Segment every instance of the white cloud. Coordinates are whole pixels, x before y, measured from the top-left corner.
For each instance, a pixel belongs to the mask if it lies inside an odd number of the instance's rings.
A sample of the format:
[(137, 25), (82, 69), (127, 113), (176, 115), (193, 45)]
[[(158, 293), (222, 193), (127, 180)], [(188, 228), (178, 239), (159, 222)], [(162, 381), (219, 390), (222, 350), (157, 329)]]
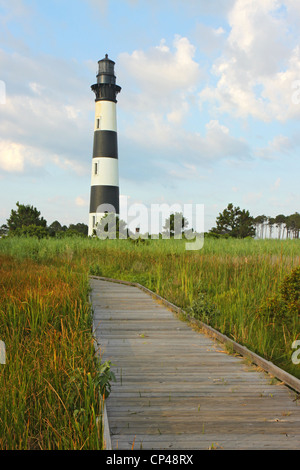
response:
[[(10, 144), (10, 150), (5, 157), (2, 151), (1, 163), (0, 167), (8, 171), (26, 171), (28, 165), (35, 165), (37, 159), (44, 164), (51, 162), (62, 168), (82, 174), (87, 152), (92, 152), (90, 133), (92, 129), (92, 117), (90, 121), (89, 113), (93, 106), (89, 88), (80, 77), (80, 64), (46, 56), (32, 57), (18, 53), (10, 53), (0, 49), (0, 65), (3, 79), (6, 84), (6, 102), (1, 108), (0, 132)], [(12, 151), (16, 157), (11, 159)]]
[(271, 141), (270, 141), (266, 147), (259, 148), (254, 152), (257, 157), (268, 160), (276, 159), (280, 156), (284, 154), (288, 154), (297, 144), (295, 140), (282, 135), (278, 135)]
[(283, 1), (275, 0), (237, 0), (229, 14), (228, 19), (231, 29), (226, 42), (226, 47), (222, 55), (215, 61), (212, 70), (218, 80), (216, 86), (207, 86), (200, 94), (200, 102), (208, 101), (215, 106), (218, 112), (227, 112), (236, 116), (245, 118), (249, 116), (265, 121), (276, 119), (282, 122), (288, 118), (300, 118), (300, 106), (295, 106), (292, 100), (292, 83), (300, 77), (300, 50), (285, 13)]
[(25, 170), (25, 166), (28, 165), (31, 167), (40, 167), (42, 163), (41, 159), (38, 153), (32, 148), (12, 141), (6, 140), (0, 140), (0, 170), (7, 172), (19, 174)]
[(150, 48), (148, 51), (136, 50), (131, 54), (125, 53), (120, 54), (118, 61), (118, 78), (126, 90), (126, 95), (120, 99), (120, 105), (127, 111), (150, 113), (168, 114), (170, 118), (180, 121), (181, 117), (175, 114), (180, 109), (185, 111), (189, 105), (188, 97), (196, 90), (202, 75), (202, 72), (198, 63), (194, 60), (195, 48), (187, 38), (176, 35), (173, 42), (173, 48), (172, 50), (163, 39), (158, 46)]
[(36, 94), (40, 96), (42, 95), (42, 93), (45, 89), (46, 88), (42, 85), (38, 83), (34, 82), (30, 82), (29, 84), (29, 88)]
[(183, 101), (182, 101), (177, 108), (173, 109), (172, 111), (167, 114), (167, 118), (168, 122), (176, 124), (180, 124), (183, 122), (184, 118), (188, 113), (189, 109), (189, 106), (187, 102)]
[[(146, 148), (151, 156), (152, 165), (156, 165), (173, 169), (173, 175), (178, 175), (179, 171), (188, 178), (193, 177), (194, 174), (191, 169), (200, 165), (209, 166), (215, 162), (223, 159), (242, 160), (251, 158), (251, 153), (249, 145), (242, 139), (232, 136), (228, 128), (220, 123), (216, 120), (212, 120), (206, 124), (204, 133), (191, 132), (181, 127), (174, 126), (164, 121), (156, 116), (143, 121), (136, 122), (134, 127), (127, 130), (126, 135), (138, 148), (143, 149), (144, 155)], [(145, 169), (149, 174), (148, 165)], [(163, 159), (164, 165), (160, 164)]]
[(193, 60), (195, 53), (195, 48), (187, 38), (176, 35), (173, 44), (175, 49), (174, 53), (166, 44), (166, 40), (162, 39), (159, 45), (150, 49), (147, 53), (141, 50), (135, 50), (132, 54), (124, 53), (120, 54), (118, 62), (118, 67), (123, 70), (128, 72), (137, 82), (139, 87), (144, 90), (161, 93), (169, 92), (184, 87), (190, 89), (194, 87), (198, 80), (200, 71), (198, 63)]
[(226, 33), (222, 26), (215, 28), (202, 23), (198, 23), (195, 28), (195, 34), (194, 32), (195, 39), (197, 43), (198, 48), (208, 55), (213, 53), (224, 47), (224, 43), (226, 38)]
[(24, 148), (19, 144), (7, 141), (0, 141), (0, 168), (5, 171), (11, 172), (15, 172), (19, 173), (23, 171), (24, 167)]
[[(155, 165), (160, 166), (161, 157), (168, 166), (172, 160), (172, 176), (191, 178), (194, 172), (187, 165), (209, 164), (214, 161), (226, 158), (237, 159), (250, 158), (250, 149), (244, 140), (232, 136), (228, 127), (223, 126), (217, 119), (209, 121), (203, 130), (203, 126), (199, 124), (199, 132), (189, 129), (188, 120), (197, 109), (192, 110), (194, 96), (201, 85), (203, 74), (199, 64), (194, 60), (195, 46), (186, 38), (176, 36), (171, 47), (163, 40), (156, 46), (147, 51), (137, 50), (130, 54), (126, 53), (121, 54), (118, 60), (118, 67), (121, 71), (120, 81), (126, 90), (126, 96), (120, 97), (119, 105), (121, 110), (126, 113), (126, 120), (123, 131), (129, 141), (139, 148), (147, 149), (153, 156), (153, 163), (157, 159)], [(193, 116), (194, 126), (197, 130), (197, 114)], [(224, 30), (218, 30), (216, 34), (222, 35)]]

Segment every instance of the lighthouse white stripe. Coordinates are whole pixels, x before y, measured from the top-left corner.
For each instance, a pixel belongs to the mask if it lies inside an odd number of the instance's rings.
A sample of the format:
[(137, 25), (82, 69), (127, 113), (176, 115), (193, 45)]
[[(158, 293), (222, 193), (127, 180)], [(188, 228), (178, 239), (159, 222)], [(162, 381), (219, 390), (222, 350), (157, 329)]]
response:
[(93, 158), (92, 170), (91, 181), (92, 186), (98, 185), (119, 186), (118, 160), (114, 158)]
[(99, 213), (95, 212), (89, 214), (89, 225), (88, 236), (92, 236), (93, 232), (97, 225), (100, 221), (105, 215), (104, 213)]
[(95, 119), (95, 130), (106, 130), (117, 131), (116, 103), (109, 101), (104, 100), (96, 102)]

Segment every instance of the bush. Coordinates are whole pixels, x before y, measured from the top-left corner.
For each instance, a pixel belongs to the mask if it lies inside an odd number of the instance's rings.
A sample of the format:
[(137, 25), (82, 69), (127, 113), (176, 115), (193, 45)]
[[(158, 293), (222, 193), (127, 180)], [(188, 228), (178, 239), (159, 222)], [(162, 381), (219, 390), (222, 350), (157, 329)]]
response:
[(187, 313), (192, 317), (212, 326), (215, 325), (217, 317), (219, 317), (220, 313), (216, 306), (208, 297), (206, 293), (201, 293), (197, 299), (193, 301), (192, 306), (187, 309)]
[(288, 303), (292, 303), (297, 304), (299, 309), (300, 291), (300, 266), (299, 266), (292, 271), (290, 275), (286, 276), (286, 277), (283, 282), (281, 288), (281, 295), (284, 300)]
[(267, 298), (261, 305), (258, 310), (258, 314), (272, 321), (280, 324), (284, 323), (288, 325), (292, 322), (294, 318), (300, 315), (300, 267), (297, 267), (288, 275), (284, 279), (280, 287), (279, 293), (277, 293)]
[(42, 226), (31, 224), (32, 225), (23, 226), (19, 228), (17, 228), (13, 231), (8, 233), (10, 236), (25, 237), (34, 237), (39, 239), (48, 237), (49, 235), (47, 228)]

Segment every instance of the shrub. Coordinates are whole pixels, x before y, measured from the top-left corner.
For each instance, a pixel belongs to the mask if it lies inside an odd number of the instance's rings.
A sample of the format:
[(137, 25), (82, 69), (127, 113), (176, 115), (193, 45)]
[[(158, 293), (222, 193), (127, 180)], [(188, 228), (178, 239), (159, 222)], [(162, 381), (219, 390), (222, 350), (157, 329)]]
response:
[(258, 310), (258, 315), (267, 318), (271, 321), (280, 324), (284, 323), (288, 325), (292, 322), (294, 318), (300, 315), (300, 267), (297, 267), (288, 275), (284, 279), (278, 292), (264, 300)]
[(298, 304), (298, 308), (299, 306), (300, 294), (300, 266), (292, 270), (291, 274), (286, 276), (282, 284), (281, 289), (281, 295), (285, 302)]
[(194, 300), (191, 306), (187, 309), (187, 313), (192, 317), (212, 326), (216, 323), (216, 320), (220, 313), (216, 306), (208, 297), (206, 293), (201, 293), (196, 300)]
[(10, 233), (10, 236), (14, 236), (21, 237), (25, 236), (26, 237), (35, 237), (39, 239), (48, 237), (50, 235), (49, 234), (46, 227), (40, 226), (32, 224), (25, 226), (25, 225), (21, 227), (16, 229)]

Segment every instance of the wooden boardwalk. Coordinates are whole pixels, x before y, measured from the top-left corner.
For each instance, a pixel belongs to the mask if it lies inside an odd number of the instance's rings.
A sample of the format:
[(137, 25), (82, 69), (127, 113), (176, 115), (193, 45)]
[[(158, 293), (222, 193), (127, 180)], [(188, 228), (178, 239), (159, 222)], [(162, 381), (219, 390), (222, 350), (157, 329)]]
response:
[(136, 287), (99, 280), (91, 279), (91, 299), (94, 311), (94, 325), (96, 338), (103, 360), (111, 360), (118, 381), (112, 384), (112, 392), (106, 403), (112, 449), (144, 449), (191, 450), (215, 448), (220, 449), (300, 449), (300, 405), (295, 393), (283, 384), (272, 384), (270, 376), (247, 363), (243, 358), (227, 354), (220, 343), (194, 330), (163, 305)]

